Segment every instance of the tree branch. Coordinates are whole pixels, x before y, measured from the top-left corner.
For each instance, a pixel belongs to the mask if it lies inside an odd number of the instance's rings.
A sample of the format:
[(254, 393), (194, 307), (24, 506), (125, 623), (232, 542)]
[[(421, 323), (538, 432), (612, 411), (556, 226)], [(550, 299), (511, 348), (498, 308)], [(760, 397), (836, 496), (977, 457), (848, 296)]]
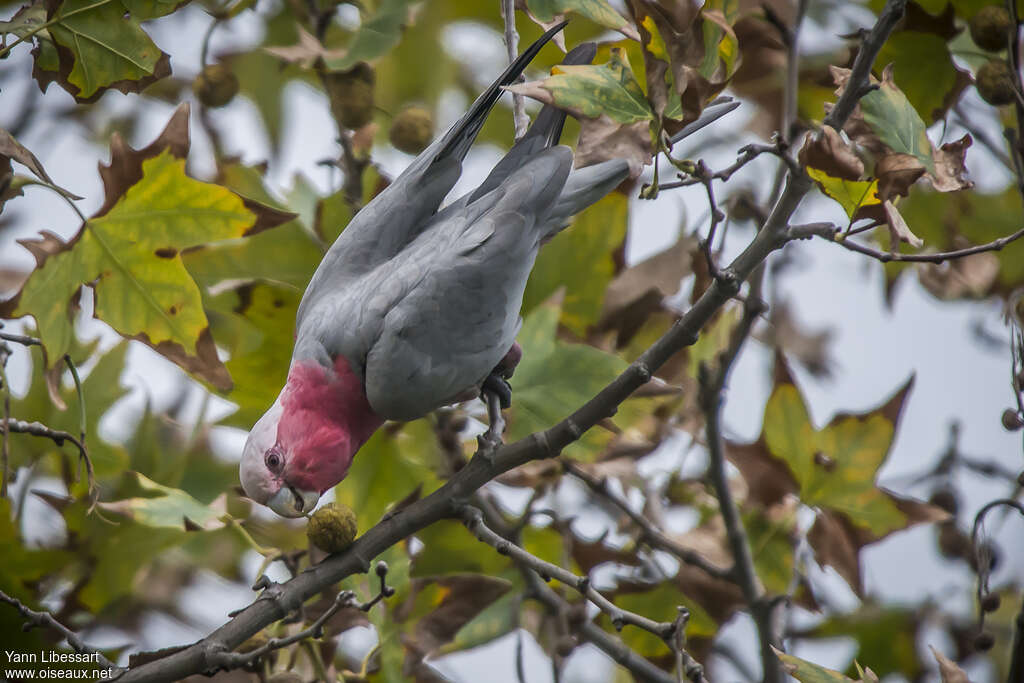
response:
[(700, 366), (698, 376), (700, 386), (698, 400), (706, 420), (706, 437), (709, 456), (709, 473), (726, 530), (727, 538), (734, 561), (734, 575), (749, 606), (759, 634), (764, 680), (768, 683), (779, 683), (785, 679), (771, 646), (781, 645), (772, 625), (773, 617), (772, 602), (766, 599), (756, 573), (748, 538), (728, 482), (720, 417), (724, 392), (730, 371), (757, 319), (767, 308), (762, 298), (763, 263), (752, 276), (741, 319), (731, 334), (729, 346), (719, 355), (717, 367), (712, 371), (705, 363)]
[(870, 72), (875, 59), (894, 28), (904, 15), (907, 4), (906, 0), (888, 0), (872, 30), (865, 36), (854, 62), (847, 87), (823, 121), (823, 125), (830, 126), (837, 131), (841, 131), (845, 123), (862, 97), (874, 89), (870, 82)]
[(626, 501), (612, 492), (606, 479), (597, 477), (589, 473), (572, 460), (564, 457), (561, 459), (564, 470), (586, 484), (592, 491), (618, 508), (630, 518), (641, 530), (641, 539), (653, 547), (668, 553), (685, 563), (697, 567), (713, 578), (733, 582), (735, 581), (734, 569), (722, 568), (710, 562), (698, 553), (681, 545), (666, 535), (642, 514), (633, 510)]
[[(320, 639), (323, 634), (323, 628), (327, 621), (342, 608), (353, 607), (367, 613), (372, 607), (385, 598), (394, 594), (395, 589), (388, 586), (386, 582), (388, 567), (385, 562), (377, 562), (376, 572), (380, 580), (380, 589), (376, 596), (364, 603), (359, 603), (354, 591), (344, 590), (339, 592), (331, 606), (327, 609), (307, 628), (286, 637), (270, 639), (263, 645), (251, 651), (243, 653), (231, 652), (221, 652), (211, 657), (218, 669), (228, 670), (240, 668), (253, 664), (262, 657), (271, 652), (308, 639)], [(261, 576), (256, 586), (265, 586), (269, 591), (280, 585), (271, 583), (265, 576)]]
[(121, 671), (122, 669), (109, 660), (100, 652), (86, 645), (79, 636), (55, 619), (49, 612), (32, 610), (17, 599), (0, 590), (0, 601), (15, 607), (26, 620), (26, 626), (42, 627), (58, 632), (76, 653), (94, 656), (98, 664), (103, 667)]
[(934, 253), (904, 254), (905, 253), (880, 251), (839, 235), (840, 231), (834, 224), (821, 222), (789, 227), (789, 235), (791, 239), (806, 239), (816, 236), (835, 243), (847, 249), (870, 257), (885, 263), (891, 262), (942, 263), (948, 260), (953, 260), (984, 252), (999, 251), (1012, 242), (1024, 237), (1024, 227), (1011, 234), (987, 243), (957, 250)]
[[(593, 644), (626, 669), (639, 681), (646, 683), (676, 683), (676, 679), (635, 652), (619, 639), (588, 619), (584, 619), (578, 625), (574, 624), (577, 633), (585, 640)], [(528, 595), (545, 606), (548, 610), (557, 615), (563, 614), (571, 610), (571, 605), (548, 586), (533, 572), (523, 571), (528, 585)], [(691, 676), (691, 682), (702, 680)]]
[[(519, 35), (516, 28), (515, 7), (514, 0), (500, 0), (502, 17), (504, 26), (504, 37), (509, 63), (514, 62), (518, 56), (518, 47)], [(525, 135), (530, 121), (525, 111), (525, 97), (518, 93), (513, 93), (513, 107), (514, 137), (517, 141)]]

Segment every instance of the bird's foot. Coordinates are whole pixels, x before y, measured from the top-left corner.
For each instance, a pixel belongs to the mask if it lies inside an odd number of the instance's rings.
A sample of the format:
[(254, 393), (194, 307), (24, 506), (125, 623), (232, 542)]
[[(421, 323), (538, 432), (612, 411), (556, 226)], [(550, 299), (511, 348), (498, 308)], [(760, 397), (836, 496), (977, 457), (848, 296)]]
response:
[(511, 389), (507, 382), (500, 376), (492, 373), (484, 382), (481, 391), (481, 397), (487, 406), (488, 420), (488, 428), (486, 432), (478, 437), (478, 455), (486, 459), (489, 463), (493, 463), (493, 457), (497, 450), (502, 444), (502, 436), (505, 427), (505, 423), (501, 411), (511, 405)]
[(496, 373), (491, 373), (485, 380), (481, 389), (481, 395), (488, 405), (489, 417), (491, 417), (489, 402), (485, 396), (489, 393), (498, 397), (500, 405), (500, 409), (508, 409), (511, 405), (512, 391), (510, 386), (504, 377)]

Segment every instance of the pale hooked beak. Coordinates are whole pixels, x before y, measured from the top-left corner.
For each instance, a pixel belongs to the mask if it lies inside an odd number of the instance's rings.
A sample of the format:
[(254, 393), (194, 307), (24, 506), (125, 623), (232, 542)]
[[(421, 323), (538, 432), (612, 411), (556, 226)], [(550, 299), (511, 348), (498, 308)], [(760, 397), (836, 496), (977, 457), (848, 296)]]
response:
[(301, 490), (288, 486), (283, 486), (267, 501), (267, 506), (276, 513), (284, 517), (295, 518), (303, 516), (311, 512), (316, 505), (320, 496), (318, 492)]

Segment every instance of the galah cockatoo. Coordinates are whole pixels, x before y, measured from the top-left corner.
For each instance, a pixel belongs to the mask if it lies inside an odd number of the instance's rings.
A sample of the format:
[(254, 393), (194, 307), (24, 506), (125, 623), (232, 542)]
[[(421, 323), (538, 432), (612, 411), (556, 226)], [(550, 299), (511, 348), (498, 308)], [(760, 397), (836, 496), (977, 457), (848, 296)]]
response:
[[(507, 399), (506, 377), (520, 355), (514, 340), (521, 323), (519, 313), (524, 290), (540, 245), (566, 226), (570, 218), (617, 187), (630, 174), (627, 162), (618, 158), (573, 171), (573, 151), (558, 144), (565, 113), (546, 105), (524, 137), (513, 146), (478, 188), (439, 210), (440, 205), (460, 177), (462, 162), (504, 86), (512, 84), (561, 24), (539, 38), (475, 101), (467, 113), (417, 157), (403, 173), (353, 217), (322, 260), (304, 294), (297, 312), (295, 344), (285, 388), (247, 436), (239, 474), (247, 496), (288, 518), (311, 513), (321, 495), (344, 479), (356, 452), (385, 420), (413, 420), (439, 407), (478, 396), (483, 386)], [(585, 43), (567, 54), (565, 64), (589, 64), (597, 48)], [(676, 136), (681, 138), (732, 109), (710, 112)]]

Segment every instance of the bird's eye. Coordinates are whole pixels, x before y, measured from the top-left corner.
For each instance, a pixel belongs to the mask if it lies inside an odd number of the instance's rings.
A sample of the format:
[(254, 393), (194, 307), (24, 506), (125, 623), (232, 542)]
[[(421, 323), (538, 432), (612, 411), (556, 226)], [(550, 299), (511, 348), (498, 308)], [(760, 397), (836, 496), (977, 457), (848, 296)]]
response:
[(266, 454), (265, 463), (270, 470), (275, 471), (281, 467), (283, 459), (277, 450), (272, 449)]

